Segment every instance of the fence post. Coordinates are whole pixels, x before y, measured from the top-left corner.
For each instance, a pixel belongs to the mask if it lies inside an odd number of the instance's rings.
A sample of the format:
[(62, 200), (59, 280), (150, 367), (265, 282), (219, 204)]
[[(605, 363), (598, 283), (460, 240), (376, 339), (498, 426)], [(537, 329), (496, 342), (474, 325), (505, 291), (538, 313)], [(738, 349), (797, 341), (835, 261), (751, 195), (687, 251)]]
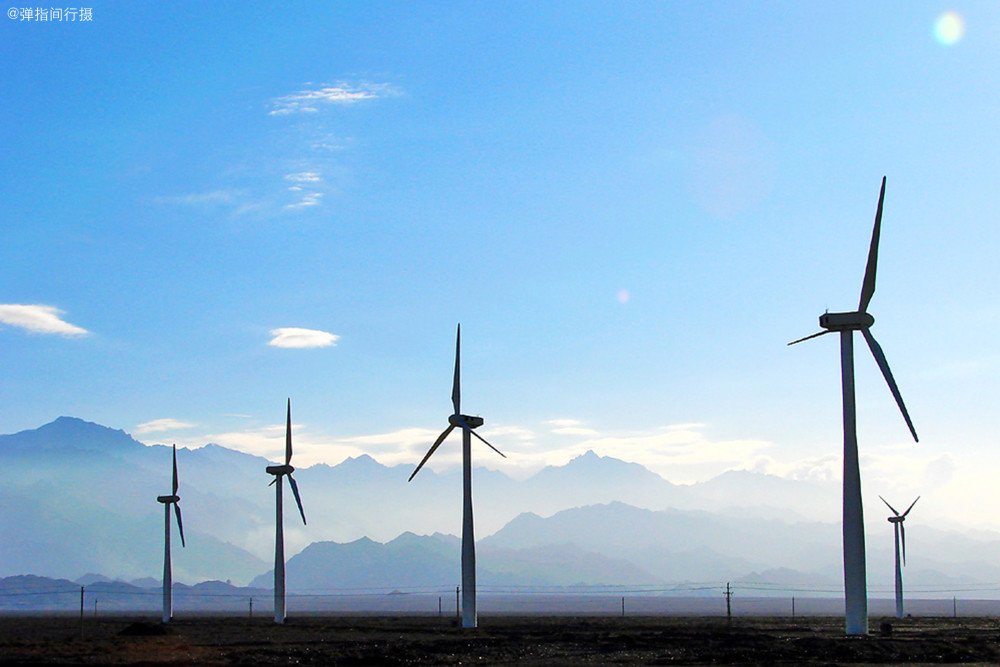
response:
[(725, 594), (726, 599), (727, 617), (727, 622), (731, 624), (732, 617), (731, 610), (731, 603), (732, 591), (730, 587), (730, 583), (727, 582)]

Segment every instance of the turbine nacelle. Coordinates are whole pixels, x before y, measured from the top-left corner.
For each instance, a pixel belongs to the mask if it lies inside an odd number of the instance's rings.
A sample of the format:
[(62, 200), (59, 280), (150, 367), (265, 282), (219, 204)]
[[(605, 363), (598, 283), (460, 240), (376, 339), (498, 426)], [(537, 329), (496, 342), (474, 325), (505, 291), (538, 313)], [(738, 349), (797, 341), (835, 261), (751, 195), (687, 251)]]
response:
[(825, 313), (819, 317), (819, 322), (820, 326), (829, 331), (862, 330), (871, 327), (874, 323), (874, 317), (866, 312), (856, 311), (851, 312)]
[(905, 517), (903, 516), (891, 516), (893, 517), (888, 517), (887, 520), (889, 523), (896, 524), (902, 523), (905, 519)]
[(166, 504), (175, 503), (179, 502), (180, 498), (176, 495), (165, 495), (163, 496), (158, 496), (157, 499), (158, 502)]
[(290, 475), (295, 469), (294, 467), (288, 464), (282, 465), (271, 465), (266, 467), (266, 472), (273, 475), (277, 476), (286, 475)]
[(463, 427), (473, 429), (480, 427), (484, 424), (484, 418), (477, 416), (471, 416), (458, 414), (454, 414), (449, 416), (448, 420), (450, 425), (458, 427)]

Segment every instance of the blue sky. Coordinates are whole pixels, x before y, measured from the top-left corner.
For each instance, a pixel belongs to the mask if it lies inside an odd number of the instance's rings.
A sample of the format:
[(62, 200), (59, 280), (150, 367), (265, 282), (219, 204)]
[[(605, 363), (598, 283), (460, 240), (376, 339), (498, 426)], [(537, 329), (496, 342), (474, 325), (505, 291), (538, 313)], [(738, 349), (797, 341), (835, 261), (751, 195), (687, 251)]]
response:
[[(68, 414), (126, 430), (147, 442), (217, 443), (276, 458), (286, 397), (291, 397), (300, 465), (368, 453), (385, 463), (416, 463), (447, 420), (456, 322), (463, 326), (463, 408), (487, 419), (482, 433), (510, 457), (504, 462), (483, 447), (477, 461), (520, 475), (589, 450), (647, 464), (672, 481), (691, 482), (737, 467), (814, 479), (839, 475), (841, 442), (839, 355), (834, 336), (787, 348), (786, 342), (815, 331), (819, 313), (856, 308), (881, 177), (887, 184), (873, 333), (883, 345), (922, 442), (913, 444), (875, 364), (857, 339), (859, 438), (866, 491), (927, 497), (926, 515), (990, 524), (995, 492), (1000, 303), (995, 284), (1000, 142), (1000, 6), (993, 2), (788, 3), (242, 3), (238, 5), (93, 3), (89, 22), (2, 21), (0, 166), (7, 186), (0, 201), (0, 365), (0, 432), (16, 432)], [(430, 463), (441, 468), (457, 461), (457, 439)]]

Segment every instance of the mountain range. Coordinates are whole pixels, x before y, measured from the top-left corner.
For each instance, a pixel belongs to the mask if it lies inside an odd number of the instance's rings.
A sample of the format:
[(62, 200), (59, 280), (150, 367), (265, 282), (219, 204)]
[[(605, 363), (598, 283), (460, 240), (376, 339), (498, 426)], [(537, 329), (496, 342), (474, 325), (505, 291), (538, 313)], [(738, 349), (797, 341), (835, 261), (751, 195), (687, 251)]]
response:
[[(693, 589), (698, 582), (740, 581), (779, 586), (806, 585), (817, 591), (838, 589), (840, 577), (839, 487), (734, 470), (701, 484), (675, 485), (640, 465), (587, 453), (562, 466), (547, 467), (525, 480), (515, 480), (499, 472), (476, 468), (475, 489), (480, 585), (527, 587), (621, 585)], [(0, 528), (7, 539), (0, 553), (0, 576), (28, 574), (70, 578), (96, 571), (117, 578), (158, 580), (162, 564), (162, 511), (155, 497), (170, 490), (170, 448), (144, 445), (123, 432), (67, 416), (36, 429), (0, 437), (0, 463), (8, 473), (0, 494)], [(309, 524), (304, 527), (290, 511), (285, 522), (289, 591), (301, 593), (357, 588), (410, 590), (454, 585), (458, 578), (459, 542), (452, 534), (460, 525), (461, 472), (425, 472), (411, 484), (405, 483), (413, 466), (384, 466), (366, 455), (333, 466), (318, 465), (296, 471)], [(187, 548), (174, 548), (175, 581), (228, 580), (268, 588), (273, 538), (273, 500), (264, 459), (211, 444), (177, 451)], [(1000, 536), (982, 532), (974, 536), (909, 524), (907, 581), (914, 588), (1000, 581)], [(874, 587), (892, 585), (892, 530), (880, 519), (869, 528), (869, 579)]]

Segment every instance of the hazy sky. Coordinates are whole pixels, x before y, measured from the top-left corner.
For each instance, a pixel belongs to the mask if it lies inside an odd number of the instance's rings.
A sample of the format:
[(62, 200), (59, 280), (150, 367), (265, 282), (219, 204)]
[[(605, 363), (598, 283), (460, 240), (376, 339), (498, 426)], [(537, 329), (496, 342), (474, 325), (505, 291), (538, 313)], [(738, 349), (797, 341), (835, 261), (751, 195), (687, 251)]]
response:
[[(5, 185), (0, 202), (0, 432), (14, 433), (68, 414), (126, 430), (143, 441), (198, 446), (210, 441), (277, 458), (287, 396), (292, 398), (299, 465), (368, 453), (385, 464), (417, 463), (449, 415), (455, 326), (463, 324), (463, 411), (486, 418), (482, 433), (510, 459), (477, 448), (478, 463), (520, 474), (589, 450), (646, 464), (672, 481), (690, 483), (738, 467), (791, 476), (838, 477), (842, 444), (838, 343), (833, 335), (789, 348), (785, 343), (818, 330), (818, 314), (856, 308), (881, 178), (888, 178), (873, 332), (884, 348), (922, 442), (915, 445), (861, 337), (856, 338), (859, 433), (865, 489), (902, 505), (921, 492), (923, 514), (997, 526), (1000, 297), (994, 278), (1000, 250), (1000, 6), (996, 2), (760, 3), (576, 2), (91, 3), (91, 21), (28, 20), (13, 6), (0, 27), (0, 167)], [(458, 437), (431, 460), (439, 469), (458, 460)]]

